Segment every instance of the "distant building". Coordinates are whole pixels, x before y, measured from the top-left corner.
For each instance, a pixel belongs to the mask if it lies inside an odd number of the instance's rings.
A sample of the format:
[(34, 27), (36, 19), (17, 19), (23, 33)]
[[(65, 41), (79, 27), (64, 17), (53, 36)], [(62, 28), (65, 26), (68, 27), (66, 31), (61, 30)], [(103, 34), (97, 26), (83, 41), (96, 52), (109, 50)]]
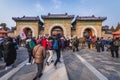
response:
[(120, 30), (118, 30), (112, 33), (113, 34), (113, 38), (120, 38)]
[(102, 37), (106, 38), (111, 37), (109, 38), (113, 38), (112, 33), (112, 32), (109, 28), (109, 26), (102, 26)]
[(102, 22), (108, 18), (104, 17), (95, 17), (94, 15), (90, 16), (79, 16), (75, 17), (74, 15), (68, 15), (67, 13), (63, 14), (52, 14), (48, 13), (48, 15), (41, 15), (41, 20), (38, 16), (36, 17), (28, 17), (24, 16), (20, 18), (21, 17), (15, 17), (11, 18), (16, 22), (16, 30), (14, 32), (15, 36), (17, 36), (21, 34), (23, 32), (27, 35), (25, 36), (29, 36), (28, 32), (29, 34), (30, 32), (32, 36), (37, 37), (40, 35), (50, 34), (49, 35), (59, 34), (71, 37), (73, 36), (84, 37), (91, 37), (95, 36), (98, 37), (102, 37)]
[(6, 31), (2, 29), (0, 31), (0, 37), (6, 37), (7, 35), (7, 31)]

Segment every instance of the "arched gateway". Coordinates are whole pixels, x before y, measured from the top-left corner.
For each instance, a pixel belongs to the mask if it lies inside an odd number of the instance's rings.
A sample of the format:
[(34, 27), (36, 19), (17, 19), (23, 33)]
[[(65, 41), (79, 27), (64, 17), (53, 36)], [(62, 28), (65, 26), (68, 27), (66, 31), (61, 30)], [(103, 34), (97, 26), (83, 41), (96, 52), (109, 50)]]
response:
[(76, 26), (75, 25), (76, 29), (76, 34), (78, 37), (82, 37), (86, 36), (93, 37), (91, 36), (101, 37), (102, 35), (101, 36), (102, 32), (102, 21), (106, 20), (106, 17), (95, 17), (94, 15), (92, 16), (77, 16), (75, 22), (73, 22), (77, 24), (75, 24)]
[(98, 37), (98, 35), (95, 27), (93, 26), (86, 26), (82, 28), (81, 33), (81, 37), (86, 37), (87, 38), (94, 37)]
[(51, 35), (59, 33), (59, 34), (71, 37), (72, 36), (76, 35), (77, 36), (80, 38), (81, 37), (87, 36), (92, 37), (92, 36), (101, 37), (102, 31), (101, 32), (102, 25), (102, 21), (106, 20), (106, 17), (102, 17), (88, 16), (78, 16), (75, 18), (74, 19), (74, 15), (68, 15), (67, 13), (63, 14), (50, 14), (50, 13), (47, 15), (42, 15), (41, 18), (45, 22), (42, 22), (38, 16), (36, 17), (26, 17), (24, 16), (20, 18), (19, 17), (15, 17), (12, 19), (16, 21), (16, 27), (15, 36), (20, 35), (23, 30), (27, 31), (27, 33), (30, 31), (32, 35), (32, 36), (37, 37), (40, 35), (44, 35), (47, 34)]
[(31, 28), (27, 27), (26, 27), (23, 29), (22, 30), (26, 36), (27, 37), (32, 37), (33, 36), (33, 32)]
[(39, 35), (40, 29), (42, 23), (37, 15), (37, 17), (30, 17), (22, 16), (24, 17), (19, 18), (21, 17), (15, 17), (11, 18), (15, 21), (16, 21), (16, 29), (14, 33), (15, 36), (21, 35), (22, 31), (23, 32), (27, 35), (25, 36), (30, 36), (31, 35), (33, 37), (37, 37)]
[(50, 35), (56, 35), (57, 34), (64, 35), (63, 29), (59, 26), (54, 26), (56, 27), (52, 28)]
[(47, 34), (52, 35), (51, 31), (52, 32), (54, 33), (52, 34), (56, 33), (54, 34), (59, 33), (62, 35), (69, 36), (71, 36), (71, 22), (74, 17), (74, 15), (68, 15), (67, 13), (65, 14), (50, 14), (50, 13), (47, 15), (43, 15), (41, 16), (44, 21), (45, 25), (44, 23), (44, 34)]

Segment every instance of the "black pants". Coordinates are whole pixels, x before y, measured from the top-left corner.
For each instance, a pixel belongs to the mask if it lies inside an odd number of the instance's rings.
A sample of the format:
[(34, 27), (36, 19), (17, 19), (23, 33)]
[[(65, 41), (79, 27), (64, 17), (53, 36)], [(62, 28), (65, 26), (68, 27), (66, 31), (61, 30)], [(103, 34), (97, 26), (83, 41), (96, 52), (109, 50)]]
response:
[(1, 49), (0, 50), (0, 60), (3, 56), (3, 53)]
[(99, 51), (100, 53), (100, 46), (97, 46), (96, 48), (98, 53)]
[(73, 52), (78, 51), (79, 51), (78, 46), (75, 46), (74, 50), (73, 48)]
[(12, 64), (16, 61), (14, 60), (7, 60), (5, 61), (6, 65), (7, 66), (13, 65)]
[(90, 49), (90, 44), (88, 44), (88, 48)]
[(119, 57), (118, 50), (111, 50), (111, 54), (113, 58), (114, 57), (114, 53), (115, 53), (117, 58)]
[(54, 64), (56, 66), (59, 61), (60, 63), (60, 58), (61, 54), (60, 53), (60, 49), (54, 51), (56, 51), (57, 58)]
[(102, 45), (101, 48), (102, 51), (104, 51), (104, 45)]
[(42, 74), (43, 68), (43, 62), (41, 63), (37, 63), (37, 73), (35, 77), (38, 78), (40, 78)]
[(33, 57), (34, 59), (32, 52), (32, 50), (29, 50), (28, 53), (29, 58), (29, 62), (30, 64)]
[(79, 51), (78, 46), (76, 46), (76, 51)]

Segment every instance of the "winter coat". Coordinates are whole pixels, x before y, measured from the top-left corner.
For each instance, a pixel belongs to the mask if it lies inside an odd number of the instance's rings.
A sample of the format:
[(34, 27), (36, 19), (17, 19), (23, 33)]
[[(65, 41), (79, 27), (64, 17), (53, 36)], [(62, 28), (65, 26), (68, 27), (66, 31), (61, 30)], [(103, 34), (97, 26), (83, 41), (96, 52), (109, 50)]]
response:
[(5, 65), (8, 66), (10, 65), (13, 64), (16, 59), (16, 53), (15, 44), (14, 43), (10, 41), (6, 41), (3, 45), (4, 49), (4, 58), (5, 62), (9, 65)]
[(89, 45), (91, 44), (91, 40), (89, 38), (87, 41), (88, 46)]
[(110, 50), (115, 50), (115, 47), (113, 43), (114, 42), (113, 39), (110, 43)]
[(52, 50), (53, 45), (52, 44), (52, 40), (48, 40), (47, 43), (47, 50)]
[(42, 41), (42, 45), (46, 50), (47, 46), (47, 41), (45, 37)]
[(40, 63), (44, 62), (45, 56), (46, 56), (45, 49), (44, 47), (39, 44), (35, 46), (33, 50), (33, 55), (35, 59), (35, 63)]

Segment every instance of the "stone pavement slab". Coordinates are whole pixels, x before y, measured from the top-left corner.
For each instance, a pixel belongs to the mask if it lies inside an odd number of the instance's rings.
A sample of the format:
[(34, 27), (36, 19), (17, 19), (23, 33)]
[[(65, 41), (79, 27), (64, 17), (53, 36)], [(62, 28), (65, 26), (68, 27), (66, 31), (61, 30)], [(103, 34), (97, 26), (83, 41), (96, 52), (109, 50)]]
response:
[(82, 49), (77, 53), (85, 59), (100, 72), (110, 80), (120, 80), (120, 58), (115, 58), (111, 57), (111, 53), (110, 52), (106, 52), (106, 51), (98, 53), (95, 49), (90, 50), (88, 49)]
[[(46, 64), (45, 66), (42, 77), (41, 76), (40, 80), (69, 80), (68, 77), (65, 65), (64, 64), (63, 58), (61, 58), (61, 60), (62, 62), (57, 64), (57, 68), (56, 70), (53, 64), (53, 63), (48, 66)], [(22, 68), (16, 73), (11, 77), (7, 80), (32, 80), (35, 76), (37, 71), (36, 67), (37, 69), (36, 64), (31, 64), (33, 65), (26, 65)]]
[(65, 66), (63, 62), (62, 63), (58, 63), (57, 68), (56, 70), (53, 64), (49, 65), (51, 66), (46, 66), (45, 69), (43, 73), (44, 73), (40, 80), (68, 80), (68, 78)]
[(71, 51), (66, 51), (63, 55), (64, 60), (68, 74), (69, 80), (99, 80), (85, 65), (77, 58), (78, 57), (74, 55), (76, 54)]
[[(28, 57), (27, 49), (23, 47), (19, 47), (19, 49), (17, 51), (17, 56), (16, 60), (14, 64), (15, 67), (27, 59)], [(7, 70), (5, 70), (5, 62), (4, 61), (0, 61), (0, 77), (1, 77), (13, 69), (14, 69), (14, 68)]]

